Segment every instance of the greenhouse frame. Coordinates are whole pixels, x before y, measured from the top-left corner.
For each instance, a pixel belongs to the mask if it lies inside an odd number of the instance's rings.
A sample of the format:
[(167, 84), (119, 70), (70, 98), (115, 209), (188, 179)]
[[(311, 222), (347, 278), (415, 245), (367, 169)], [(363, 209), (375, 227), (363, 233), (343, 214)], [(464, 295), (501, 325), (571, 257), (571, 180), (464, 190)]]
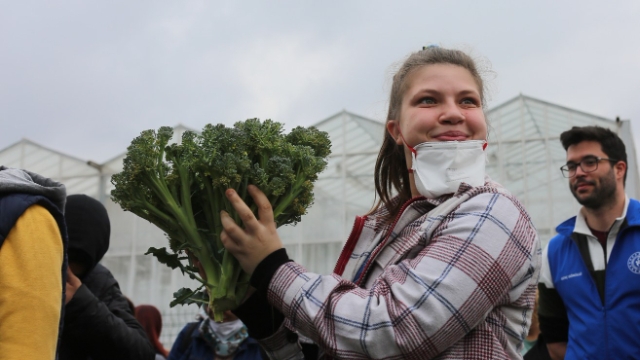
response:
[[(547, 242), (555, 233), (554, 227), (565, 219), (575, 215), (579, 207), (559, 169), (565, 162), (565, 152), (559, 141), (560, 133), (574, 126), (597, 125), (611, 129), (621, 137), (627, 146), (629, 168), (626, 185), (627, 195), (637, 198), (640, 189), (636, 153), (629, 120), (607, 119), (526, 96), (520, 95), (486, 112), (489, 124), (489, 146), (487, 150), (487, 174), (512, 192), (524, 205), (531, 215), (543, 242)], [(101, 264), (109, 268), (119, 282), (122, 292), (136, 304), (153, 304), (161, 310), (164, 324), (161, 340), (169, 348), (185, 322), (193, 320), (199, 310), (195, 305), (171, 308), (169, 304), (178, 288), (198, 286), (178, 271), (172, 271), (145, 253), (149, 247), (165, 247), (168, 241), (162, 231), (144, 220), (124, 211), (110, 199), (111, 176), (122, 170), (124, 152), (101, 164), (60, 153), (24, 138), (0, 151), (0, 165), (30, 170), (66, 184), (68, 195), (82, 193), (100, 200), (106, 207), (111, 220), (111, 245)], [(343, 111), (313, 125), (329, 134), (332, 142), (332, 151), (327, 168), (315, 184), (315, 203), (297, 226), (284, 226), (279, 232), (290, 256), (315, 273), (331, 273), (351, 229), (355, 216), (367, 213), (376, 201), (373, 177), (374, 167), (385, 129), (384, 123)], [(174, 127), (176, 139), (189, 128), (179, 125)]]

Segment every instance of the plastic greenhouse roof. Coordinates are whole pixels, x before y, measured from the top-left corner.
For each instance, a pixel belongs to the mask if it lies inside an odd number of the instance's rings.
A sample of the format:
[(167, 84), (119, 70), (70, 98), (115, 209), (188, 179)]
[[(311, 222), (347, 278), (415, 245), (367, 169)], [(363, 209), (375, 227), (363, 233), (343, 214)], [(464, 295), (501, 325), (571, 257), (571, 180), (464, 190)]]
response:
[[(522, 200), (526, 208), (547, 217), (536, 221), (547, 233), (551, 232), (551, 224), (575, 212), (577, 205), (566, 188), (566, 183), (558, 169), (564, 163), (565, 153), (559, 142), (559, 134), (573, 126), (598, 125), (609, 128), (618, 133), (625, 142), (629, 159), (629, 173), (627, 181), (627, 193), (632, 197), (638, 197), (638, 172), (634, 142), (631, 134), (629, 121), (618, 121), (572, 109), (524, 95), (519, 95), (487, 111), (489, 138), (487, 173)], [(329, 207), (338, 207), (342, 209), (335, 212), (347, 218), (367, 212), (373, 204), (375, 193), (373, 179), (374, 166), (384, 132), (384, 123), (345, 111), (341, 111), (313, 125), (322, 130), (328, 132), (332, 142), (332, 151), (327, 168), (320, 176), (316, 186), (316, 203), (324, 203)], [(86, 193), (105, 201), (111, 188), (109, 176), (122, 170), (122, 162), (126, 151), (101, 164), (97, 164), (47, 148), (29, 140), (25, 139), (0, 150), (0, 164), (11, 167), (25, 168), (63, 182), (67, 185), (68, 193)], [(175, 128), (174, 139), (179, 139), (182, 132), (191, 129), (179, 123)]]
[[(575, 110), (524, 95), (520, 95), (496, 107), (489, 110), (488, 118), (490, 125), (490, 139), (492, 130), (495, 139), (500, 142), (511, 141), (520, 138), (524, 135), (529, 138), (559, 137), (560, 133), (574, 126), (597, 125), (614, 129), (615, 121), (602, 117)], [(512, 121), (518, 118), (525, 121)]]
[(98, 198), (99, 187), (98, 189), (100, 170), (90, 165), (86, 161), (43, 146), (25, 138), (1, 150), (0, 150), (0, 164), (9, 167), (27, 169), (32, 172), (54, 179), (65, 184), (68, 194), (84, 193)]
[(375, 163), (384, 132), (384, 124), (346, 111), (342, 111), (314, 125), (319, 129), (328, 133), (332, 143), (332, 152), (326, 169), (320, 176), (316, 188), (326, 196), (332, 197), (360, 209), (365, 212), (372, 206), (375, 189), (372, 176)]

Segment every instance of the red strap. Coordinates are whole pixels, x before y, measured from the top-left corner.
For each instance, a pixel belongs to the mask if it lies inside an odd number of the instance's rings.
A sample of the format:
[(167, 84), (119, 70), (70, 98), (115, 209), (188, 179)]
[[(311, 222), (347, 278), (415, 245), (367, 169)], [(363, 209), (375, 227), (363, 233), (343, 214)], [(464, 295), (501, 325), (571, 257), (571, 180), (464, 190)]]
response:
[(346, 243), (345, 244), (334, 269), (334, 273), (338, 275), (342, 276), (347, 263), (356, 245), (362, 231), (366, 217), (357, 216), (351, 233)]
[[(414, 148), (409, 145), (408, 145), (403, 136), (399, 128), (398, 127), (398, 132), (404, 143), (410, 150), (414, 155), (415, 156), (417, 156), (417, 152)], [(413, 170), (410, 168), (408, 168), (408, 172), (411, 173), (413, 173)]]
[(404, 143), (410, 150), (414, 155), (417, 155), (417, 151), (406, 142), (399, 128), (398, 127), (398, 132)]

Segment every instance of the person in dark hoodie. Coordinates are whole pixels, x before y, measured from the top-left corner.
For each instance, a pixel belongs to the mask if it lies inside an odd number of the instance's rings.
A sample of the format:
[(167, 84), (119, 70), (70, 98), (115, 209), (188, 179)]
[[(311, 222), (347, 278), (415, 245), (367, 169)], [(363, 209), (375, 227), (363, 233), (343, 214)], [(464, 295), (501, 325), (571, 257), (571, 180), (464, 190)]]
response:
[(66, 266), (64, 254), (66, 241), (66, 235), (63, 216), (66, 193), (64, 185), (29, 171), (0, 166), (0, 359), (36, 359), (51, 360), (55, 359), (61, 324)]
[(99, 263), (109, 247), (110, 231), (110, 224), (106, 209), (100, 202), (86, 195), (71, 195), (67, 197), (65, 216), (69, 239), (68, 252), (69, 270), (67, 274), (64, 325), (59, 354), (59, 360), (104, 360), (108, 359), (131, 360), (154, 360), (155, 352), (143, 328), (135, 318), (125, 296), (121, 293), (118, 283), (109, 270)]

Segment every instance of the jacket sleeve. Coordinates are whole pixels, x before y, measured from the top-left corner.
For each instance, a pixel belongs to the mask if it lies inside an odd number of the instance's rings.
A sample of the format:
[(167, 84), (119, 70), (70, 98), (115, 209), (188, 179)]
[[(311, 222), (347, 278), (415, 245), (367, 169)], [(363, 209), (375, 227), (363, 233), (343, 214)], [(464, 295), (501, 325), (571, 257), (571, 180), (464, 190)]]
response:
[(564, 302), (555, 288), (548, 259), (548, 244), (543, 253), (540, 280), (538, 287), (538, 319), (541, 333), (543, 334), (547, 343), (568, 342), (569, 322)]
[(128, 360), (154, 360), (155, 352), (143, 329), (131, 312), (126, 300), (120, 291), (119, 286), (115, 282), (102, 294), (102, 301), (95, 296), (84, 283), (78, 290), (75, 295), (65, 308), (65, 323), (64, 328), (65, 338), (73, 340), (76, 346), (83, 347), (92, 359), (97, 360), (119, 359)]
[(5, 239), (0, 251), (0, 357), (8, 359), (55, 359), (62, 306), (63, 285), (62, 281), (63, 251), (63, 242), (58, 226), (52, 215), (41, 205), (33, 205), (23, 213)]
[[(277, 351), (272, 351), (268, 356), (273, 359), (291, 360), (296, 359), (317, 359), (317, 347), (313, 344), (303, 345), (298, 340), (298, 335), (282, 325), (285, 319), (283, 314), (269, 303), (267, 297), (268, 285), (270, 280), (280, 266), (291, 261), (286, 253), (286, 249), (282, 248), (272, 253), (260, 262), (251, 277), (251, 285), (255, 287), (257, 291), (253, 294), (233, 312), (243, 322), (248, 329), (250, 336), (258, 340), (264, 350), (277, 349)], [(274, 342), (274, 346), (269, 345)]]
[[(534, 290), (529, 289), (537, 283), (540, 257), (537, 233), (524, 209), (511, 198), (502, 194), (481, 194), (465, 202), (441, 222), (424, 248), (415, 257), (387, 267), (368, 290), (336, 275), (323, 276), (307, 272), (301, 265), (290, 262), (279, 267), (268, 287), (269, 302), (286, 316), (285, 324), (318, 344), (328, 355), (337, 357), (402, 358), (433, 358), (459, 341), (481, 323), (494, 308), (520, 298), (526, 290), (532, 305)], [(293, 354), (293, 347), (278, 333), (260, 343), (272, 354), (287, 348)], [(524, 325), (519, 331), (525, 332)]]

